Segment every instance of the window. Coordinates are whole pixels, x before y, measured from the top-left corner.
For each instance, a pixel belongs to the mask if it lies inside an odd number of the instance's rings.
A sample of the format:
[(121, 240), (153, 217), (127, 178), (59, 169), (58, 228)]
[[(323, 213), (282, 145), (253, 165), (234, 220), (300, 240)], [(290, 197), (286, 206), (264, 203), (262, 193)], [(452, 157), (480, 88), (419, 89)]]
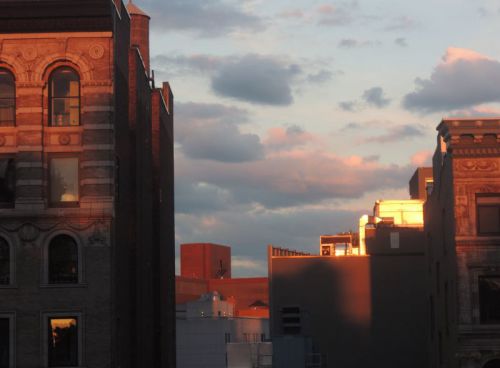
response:
[(0, 368), (15, 368), (14, 343), (14, 314), (0, 314)]
[(0, 126), (11, 126), (15, 125), (15, 80), (13, 76), (10, 72), (5, 69), (0, 69)]
[(49, 83), (50, 85), (49, 97), (50, 101), (50, 126), (77, 126), (80, 122), (80, 83), (78, 74), (72, 69), (68, 67), (62, 67), (55, 70), (51, 75)]
[(10, 267), (10, 247), (6, 240), (0, 237), (0, 285), (9, 285), (11, 281), (10, 276), (11, 272)]
[(50, 200), (53, 205), (74, 205), (78, 203), (79, 199), (79, 162), (78, 158), (52, 158), (50, 161)]
[(500, 276), (479, 276), (479, 293), (480, 315), (480, 322), (484, 324), (500, 324)]
[(79, 279), (78, 274), (78, 247), (74, 239), (67, 235), (58, 235), (51, 240), (48, 251), (49, 266), (48, 273), (48, 280), (50, 284), (73, 284), (78, 283)]
[(299, 307), (283, 307), (281, 311), (282, 324), (283, 330), (283, 334), (288, 335), (296, 335), (301, 333), (301, 312)]
[(480, 195), (476, 197), (477, 215), (477, 231), (478, 235), (482, 235), (486, 236), (491, 235), (500, 235), (500, 196), (496, 195), (480, 196)]
[(14, 159), (4, 158), (0, 160), (0, 207), (12, 206), (14, 202), (15, 198), (15, 186), (16, 182), (15, 177), (15, 168)]
[(78, 322), (78, 318), (74, 316), (69, 316), (67, 317), (49, 317), (48, 319), (47, 354), (49, 367), (75, 367), (79, 365), (79, 343)]

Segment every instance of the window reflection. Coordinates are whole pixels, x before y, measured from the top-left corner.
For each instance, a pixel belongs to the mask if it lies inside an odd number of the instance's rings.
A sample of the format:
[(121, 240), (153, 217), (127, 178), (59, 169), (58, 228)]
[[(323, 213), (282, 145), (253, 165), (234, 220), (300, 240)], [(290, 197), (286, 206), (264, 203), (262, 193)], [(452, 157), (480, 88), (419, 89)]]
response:
[(66, 67), (57, 69), (53, 72), (50, 80), (51, 120), (51, 126), (74, 126), (79, 125), (80, 107), (80, 85), (79, 78), (76, 72), (70, 68)]
[(78, 282), (78, 248), (74, 239), (67, 235), (58, 235), (50, 242), (49, 249), (49, 283), (54, 284), (70, 284)]
[(50, 162), (50, 197), (52, 203), (65, 202), (77, 202), (79, 198), (78, 161), (78, 158), (52, 158)]
[(49, 367), (71, 367), (78, 366), (78, 332), (77, 319), (75, 318), (70, 317), (66, 318), (49, 318), (48, 339), (48, 362)]
[(0, 285), (10, 285), (10, 249), (9, 245), (6, 240), (0, 237)]
[(15, 124), (15, 82), (14, 78), (10, 72), (4, 69), (0, 69), (0, 126), (11, 126)]

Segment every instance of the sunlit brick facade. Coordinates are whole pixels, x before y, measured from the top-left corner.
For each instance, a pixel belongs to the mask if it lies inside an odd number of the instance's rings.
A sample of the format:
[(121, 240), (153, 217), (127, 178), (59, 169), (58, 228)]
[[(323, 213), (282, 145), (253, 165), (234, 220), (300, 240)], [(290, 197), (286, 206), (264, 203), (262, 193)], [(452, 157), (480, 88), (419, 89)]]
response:
[[(168, 83), (156, 89), (149, 77), (148, 17), (133, 6), (128, 13), (124, 4), (107, 0), (0, 1), (0, 366), (29, 368), (42, 367), (175, 367), (173, 168), (173, 97)], [(130, 34), (138, 22), (141, 35)]]
[(434, 180), (433, 191), (425, 206), (425, 227), (428, 249), (429, 294), (428, 298), (430, 333), (431, 367), (464, 368), (500, 368), (500, 149), (499, 138), (500, 130), (500, 119), (444, 119), (438, 127), (438, 145), (433, 158)]

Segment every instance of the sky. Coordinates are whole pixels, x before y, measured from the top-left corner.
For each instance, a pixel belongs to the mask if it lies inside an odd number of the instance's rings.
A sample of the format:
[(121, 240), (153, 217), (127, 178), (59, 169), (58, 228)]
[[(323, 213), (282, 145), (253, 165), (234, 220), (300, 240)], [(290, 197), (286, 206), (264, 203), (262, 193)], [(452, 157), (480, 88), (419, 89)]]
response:
[(170, 81), (175, 95), (175, 145), (176, 233), (177, 255), (179, 243), (212, 242), (232, 246), (234, 276), (267, 275), (267, 244), (318, 253), (320, 235), (356, 229), (360, 214), (371, 213), (376, 199), (408, 199), (408, 182), (416, 167), (429, 165), (436, 142), (436, 127), (444, 116), (500, 116), (500, 0), (424, 0), (416, 1), (384, 0), (322, 1), (309, 0), (133, 0), (151, 16), (151, 63), (157, 82)]

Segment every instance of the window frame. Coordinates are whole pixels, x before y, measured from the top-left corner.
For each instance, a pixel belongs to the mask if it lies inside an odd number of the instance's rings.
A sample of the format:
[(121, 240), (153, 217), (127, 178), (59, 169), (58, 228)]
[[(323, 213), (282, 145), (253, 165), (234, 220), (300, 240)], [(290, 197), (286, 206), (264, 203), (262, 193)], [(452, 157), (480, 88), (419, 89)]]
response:
[[(46, 368), (83, 368), (84, 364), (83, 360), (85, 355), (84, 353), (85, 345), (84, 347), (85, 326), (84, 315), (82, 311), (76, 310), (70, 310), (68, 311), (45, 311), (41, 312), (41, 327), (42, 325), (41, 334), (42, 347), (41, 362), (41, 367)], [(78, 362), (76, 366), (49, 366), (49, 348), (48, 341), (49, 323), (50, 319), (56, 319), (59, 318), (61, 319), (66, 318), (72, 318), (77, 320), (78, 352), (77, 350)]]
[[(52, 233), (45, 239), (42, 254), (42, 264), (41, 287), (46, 288), (72, 288), (87, 287), (84, 276), (83, 243), (77, 235), (65, 230), (60, 230)], [(77, 247), (78, 267), (78, 279), (76, 283), (50, 283), (49, 267), (50, 261), (50, 245), (53, 239), (60, 235), (65, 235), (71, 237), (75, 242)]]
[(10, 337), (9, 346), (9, 353), (10, 355), (9, 360), (10, 360), (9, 364), (10, 368), (16, 368), (16, 312), (6, 312), (0, 311), (0, 318), (4, 318), (9, 320), (9, 339)]
[[(476, 235), (479, 237), (500, 236), (500, 193), (476, 193), (475, 203), (476, 219)], [(479, 217), (480, 208), (485, 208), (483, 207), (495, 208), (497, 209), (499, 218), (498, 231), (496, 232), (481, 232), (480, 229), (480, 215)], [(498, 198), (498, 202), (493, 202), (488, 203), (485, 201), (484, 203), (480, 203), (481, 199), (479, 198)]]
[[(54, 208), (80, 207), (81, 197), (82, 188), (81, 179), (82, 175), (81, 170), (81, 164), (80, 155), (73, 153), (64, 153), (62, 154), (52, 154), (48, 156), (48, 161), (47, 188), (47, 196), (49, 207)], [(77, 201), (71, 201), (66, 202), (62, 201), (53, 201), (51, 193), (52, 189), (52, 179), (51, 175), (52, 161), (54, 159), (64, 159), (73, 158), (77, 160), (77, 173), (78, 177), (77, 179), (78, 197)]]
[(499, 326), (500, 324), (500, 317), (498, 320), (494, 321), (488, 320), (490, 321), (483, 321), (482, 315), (481, 313), (482, 309), (481, 302), (481, 295), (480, 280), (486, 278), (495, 278), (499, 280), (500, 282), (500, 273), (480, 273), (482, 274), (478, 274), (476, 278), (477, 282), (477, 294), (478, 316), (478, 324), (483, 325)]
[(1, 98), (0, 96), (0, 100), (13, 100), (13, 104), (14, 112), (13, 120), (11, 125), (2, 125), (2, 121), (0, 121), (0, 127), (15, 127), (16, 125), (17, 98), (17, 94), (16, 77), (12, 70), (9, 69), (4, 66), (0, 65), (0, 71), (4, 71), (8, 73), (12, 77), (14, 84), (14, 97), (12, 98)]
[(9, 202), (4, 201), (0, 201), (0, 209), (13, 208), (15, 207), (16, 196), (17, 180), (17, 173), (16, 160), (15, 156), (11, 155), (12, 154), (4, 155), (0, 154), (0, 160), (12, 161), (14, 169), (14, 187), (13, 200)]
[[(48, 79), (48, 127), (74, 127), (81, 126), (82, 104), (81, 105), (82, 97), (82, 79), (80, 74), (77, 69), (70, 65), (63, 64), (58, 66), (51, 70)], [(54, 94), (52, 81), (55, 74), (62, 69), (68, 69), (72, 71), (78, 78), (78, 97), (54, 97), (53, 93)], [(78, 124), (74, 125), (69, 124), (57, 125), (53, 120), (53, 103), (54, 99), (78, 99)]]
[(0, 232), (0, 239), (4, 239), (7, 244), (9, 248), (9, 263), (10, 267), (9, 270), (10, 276), (9, 283), (7, 284), (0, 284), (0, 289), (16, 288), (16, 253), (16, 249), (13, 242), (11, 241), (7, 235)]

